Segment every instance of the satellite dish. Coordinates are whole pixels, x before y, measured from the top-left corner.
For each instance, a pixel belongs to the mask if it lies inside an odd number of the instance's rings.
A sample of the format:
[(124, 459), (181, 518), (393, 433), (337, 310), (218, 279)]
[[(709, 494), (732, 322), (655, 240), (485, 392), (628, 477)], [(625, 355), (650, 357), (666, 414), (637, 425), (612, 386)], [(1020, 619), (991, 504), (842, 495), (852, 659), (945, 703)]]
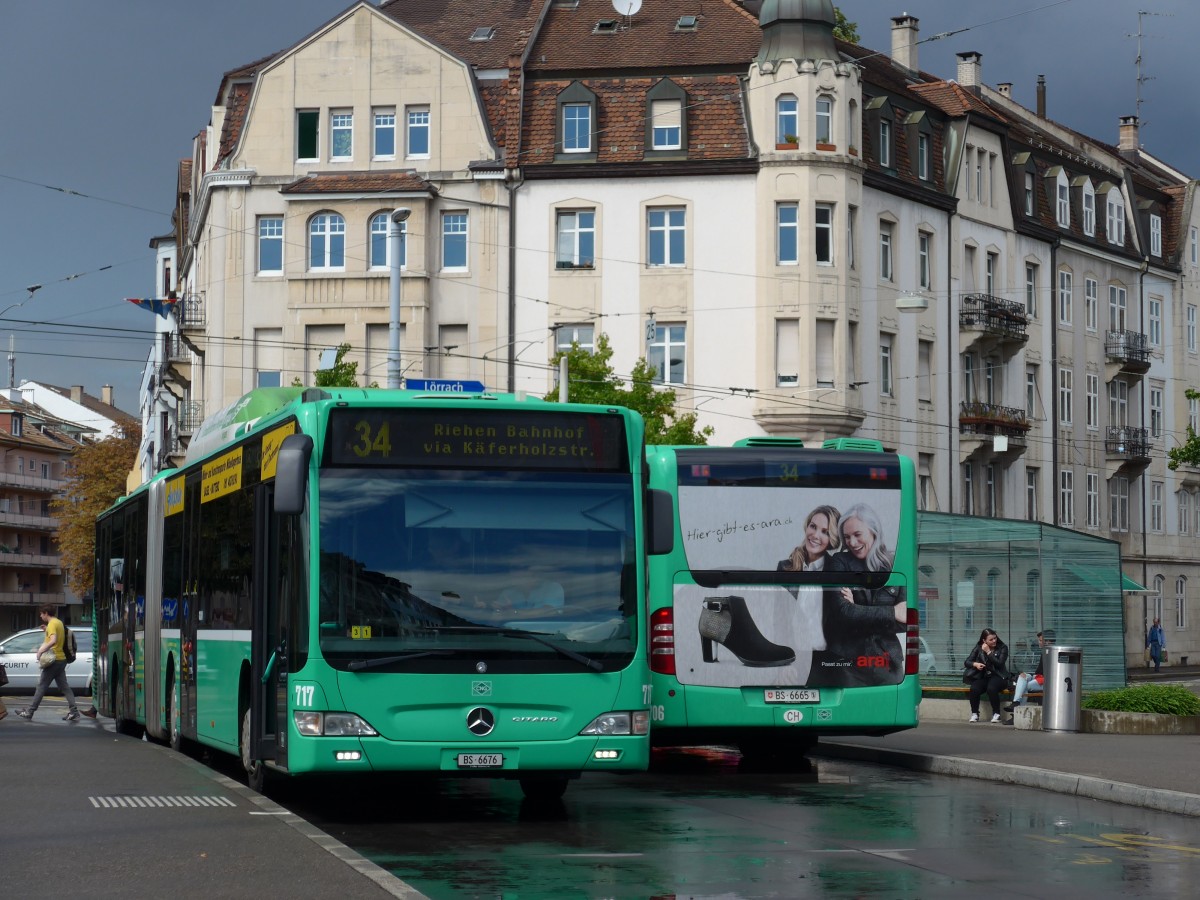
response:
[(616, 12), (624, 16), (630, 16), (638, 12), (642, 5), (642, 0), (612, 0), (612, 4)]

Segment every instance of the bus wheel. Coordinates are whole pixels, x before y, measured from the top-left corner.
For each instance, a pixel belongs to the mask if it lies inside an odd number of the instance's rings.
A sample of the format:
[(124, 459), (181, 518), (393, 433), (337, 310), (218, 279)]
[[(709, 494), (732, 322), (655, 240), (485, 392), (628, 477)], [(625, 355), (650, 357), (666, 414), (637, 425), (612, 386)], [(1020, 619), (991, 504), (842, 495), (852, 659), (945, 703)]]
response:
[(527, 800), (540, 803), (558, 801), (563, 797), (569, 781), (566, 777), (530, 777), (519, 779), (520, 786)]
[(246, 709), (243, 715), (240, 733), (240, 755), (250, 789), (260, 793), (265, 793), (267, 769), (261, 760), (251, 760), (250, 755), (251, 716), (250, 710)]

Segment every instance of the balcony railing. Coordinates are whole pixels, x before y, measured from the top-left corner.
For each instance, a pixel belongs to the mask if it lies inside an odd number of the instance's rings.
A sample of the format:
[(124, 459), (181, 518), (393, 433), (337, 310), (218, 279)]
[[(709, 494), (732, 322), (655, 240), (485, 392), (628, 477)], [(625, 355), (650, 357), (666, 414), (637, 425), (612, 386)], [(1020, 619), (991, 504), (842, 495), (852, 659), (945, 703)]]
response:
[(189, 435), (197, 430), (204, 420), (202, 403), (194, 401), (179, 402), (177, 409), (177, 420), (179, 434)]
[(65, 602), (65, 594), (60, 592), (6, 591), (0, 591), (0, 603), (11, 605), (21, 604), (41, 606), (46, 605), (55, 605), (62, 606)]
[(960, 314), (960, 327), (964, 329), (977, 330), (1007, 338), (1023, 341), (1027, 339), (1028, 316), (1024, 304), (980, 293), (972, 293), (962, 295)]
[(1106, 356), (1136, 368), (1148, 368), (1150, 363), (1150, 351), (1146, 334), (1133, 331), (1106, 331), (1105, 350)]
[(959, 416), (960, 434), (984, 436), (1006, 436), (1018, 445), (1023, 446), (1026, 433), (1031, 426), (1025, 410), (979, 401), (961, 401)]
[(181, 328), (192, 329), (203, 328), (205, 324), (205, 314), (203, 298), (199, 296), (193, 295), (174, 305), (174, 312), (178, 323)]
[(1146, 461), (1150, 460), (1148, 429), (1139, 427), (1108, 426), (1106, 430), (1105, 447), (1106, 453), (1123, 457), (1129, 460)]

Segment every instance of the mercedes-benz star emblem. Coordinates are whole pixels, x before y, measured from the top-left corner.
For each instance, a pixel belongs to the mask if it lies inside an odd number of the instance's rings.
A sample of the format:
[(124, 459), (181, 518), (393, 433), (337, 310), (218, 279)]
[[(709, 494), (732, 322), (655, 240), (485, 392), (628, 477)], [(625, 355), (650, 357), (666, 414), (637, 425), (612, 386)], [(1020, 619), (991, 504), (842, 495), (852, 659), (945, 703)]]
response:
[(471, 710), (466, 716), (467, 729), (477, 736), (485, 736), (492, 732), (495, 724), (494, 714), (488, 708), (478, 707)]

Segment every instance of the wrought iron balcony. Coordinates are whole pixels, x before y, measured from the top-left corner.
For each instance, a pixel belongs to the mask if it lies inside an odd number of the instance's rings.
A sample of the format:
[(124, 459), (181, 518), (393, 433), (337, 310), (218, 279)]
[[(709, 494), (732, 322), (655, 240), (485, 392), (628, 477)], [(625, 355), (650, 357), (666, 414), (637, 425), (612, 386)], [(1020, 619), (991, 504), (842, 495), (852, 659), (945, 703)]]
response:
[(196, 295), (192, 295), (174, 305), (173, 311), (180, 328), (187, 329), (202, 329), (205, 325), (205, 314), (203, 297)]
[(1106, 331), (1105, 350), (1107, 358), (1119, 361), (1124, 369), (1132, 371), (1147, 371), (1150, 366), (1150, 351), (1146, 334), (1134, 331)]
[(961, 329), (981, 331), (1007, 339), (1023, 341), (1027, 340), (1028, 315), (1023, 304), (981, 293), (971, 293), (962, 295), (960, 314), (960, 325)]
[(1107, 454), (1123, 457), (1129, 461), (1148, 462), (1150, 459), (1148, 429), (1139, 427), (1108, 426), (1106, 430), (1105, 447)]
[(202, 404), (195, 401), (187, 401), (178, 403), (177, 410), (177, 426), (180, 434), (189, 435), (198, 429), (204, 419)]
[(1007, 436), (1013, 442), (1023, 446), (1026, 434), (1031, 426), (1025, 410), (979, 401), (961, 401), (959, 416), (960, 434), (982, 436)]

